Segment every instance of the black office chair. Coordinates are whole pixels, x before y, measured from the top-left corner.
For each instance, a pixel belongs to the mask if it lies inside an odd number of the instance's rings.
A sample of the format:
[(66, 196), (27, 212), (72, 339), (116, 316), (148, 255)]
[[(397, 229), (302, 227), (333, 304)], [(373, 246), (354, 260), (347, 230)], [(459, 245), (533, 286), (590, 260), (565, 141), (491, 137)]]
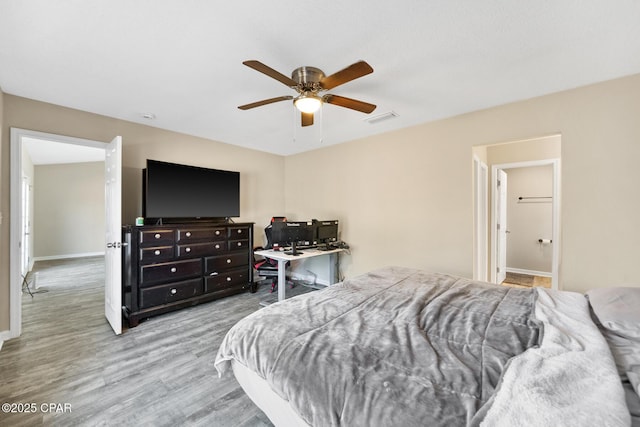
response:
[[(277, 261), (254, 254), (254, 267), (260, 277), (264, 277), (263, 281), (264, 280), (270, 281), (271, 287), (270, 292), (274, 292), (277, 288), (278, 280), (278, 266)], [(254, 251), (262, 250), (262, 247), (255, 247)]]
[[(286, 221), (286, 217), (272, 217), (269, 225), (265, 229), (265, 234), (267, 242), (266, 248), (260, 247), (255, 247), (254, 252), (253, 261), (254, 267), (260, 277), (263, 277), (271, 282), (271, 287), (270, 292), (274, 292), (277, 288), (278, 282), (278, 264), (276, 260), (271, 259), (255, 255), (255, 251), (266, 249), (273, 249), (273, 243), (271, 237), (271, 225), (275, 222)], [(256, 285), (252, 290), (254, 293), (257, 289)]]

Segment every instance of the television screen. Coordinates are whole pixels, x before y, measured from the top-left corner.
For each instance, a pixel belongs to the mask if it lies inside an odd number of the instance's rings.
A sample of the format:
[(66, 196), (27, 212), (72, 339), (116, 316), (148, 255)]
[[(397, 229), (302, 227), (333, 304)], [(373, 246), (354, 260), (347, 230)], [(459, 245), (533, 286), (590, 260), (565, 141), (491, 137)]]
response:
[(143, 193), (144, 213), (145, 218), (215, 218), (238, 217), (240, 213), (240, 173), (236, 172), (198, 167), (151, 160), (147, 160), (147, 167), (143, 174), (145, 178)]

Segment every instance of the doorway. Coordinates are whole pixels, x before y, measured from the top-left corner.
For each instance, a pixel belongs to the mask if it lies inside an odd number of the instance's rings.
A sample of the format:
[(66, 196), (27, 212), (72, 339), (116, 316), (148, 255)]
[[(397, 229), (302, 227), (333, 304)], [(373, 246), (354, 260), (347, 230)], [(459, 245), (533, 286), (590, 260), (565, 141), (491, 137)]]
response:
[[(504, 282), (508, 273), (532, 276), (550, 276), (552, 289), (558, 289), (559, 201), (559, 159), (545, 160), (492, 165), (492, 173), (491, 260), (491, 282), (499, 284)], [(518, 177), (518, 189), (510, 190), (509, 176)], [(537, 188), (531, 192), (519, 191), (523, 188)]]
[[(536, 234), (535, 241), (528, 237), (528, 250), (544, 251), (550, 259), (550, 268), (544, 267), (539, 270), (532, 268), (516, 268), (514, 273), (540, 273), (551, 277), (551, 288), (559, 289), (560, 263), (560, 186), (561, 134), (524, 140), (475, 146), (472, 150), (474, 170), (473, 176), (474, 212), (474, 279), (501, 284), (508, 270), (515, 270), (507, 267), (508, 242), (514, 237), (510, 235), (508, 215), (510, 202), (513, 206), (514, 200), (508, 199), (508, 171), (523, 171), (529, 168), (548, 168), (552, 177), (550, 186), (544, 194), (518, 194), (515, 201), (524, 209), (529, 208), (529, 212), (542, 207), (551, 208), (549, 228)], [(539, 197), (544, 199), (526, 199), (518, 200), (519, 197)], [(485, 167), (490, 170), (490, 177), (486, 177)]]
[[(14, 128), (11, 128), (10, 204), (11, 208), (10, 237), (10, 338), (19, 337), (22, 331), (22, 275), (23, 269), (29, 270), (33, 261), (34, 245), (32, 227), (34, 208), (31, 198), (25, 195), (25, 164), (29, 169), (30, 157), (26, 151), (30, 143), (39, 141), (45, 144), (49, 144), (49, 148), (55, 145), (58, 149), (46, 155), (51, 156), (57, 156), (66, 151), (74, 152), (76, 156), (82, 156), (91, 151), (94, 156), (91, 161), (100, 161), (104, 165), (105, 154), (110, 145), (103, 142)], [(30, 165), (31, 171), (26, 173), (31, 176), (31, 189), (33, 185), (33, 164)], [(102, 179), (102, 189), (106, 184), (106, 178)], [(104, 189), (98, 192), (104, 198)], [(100, 251), (104, 253), (104, 245)], [(68, 163), (63, 160), (58, 163)], [(96, 153), (100, 160), (96, 160)], [(103, 211), (100, 216), (105, 216)]]

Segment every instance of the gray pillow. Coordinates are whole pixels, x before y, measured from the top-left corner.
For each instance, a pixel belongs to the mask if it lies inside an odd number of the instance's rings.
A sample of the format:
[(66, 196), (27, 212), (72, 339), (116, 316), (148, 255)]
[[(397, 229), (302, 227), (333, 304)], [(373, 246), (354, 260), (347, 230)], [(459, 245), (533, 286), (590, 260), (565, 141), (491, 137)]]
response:
[(586, 293), (593, 310), (601, 324), (607, 329), (629, 339), (636, 341), (640, 341), (640, 287), (615, 287), (611, 288), (600, 288), (591, 290)]
[(610, 347), (617, 364), (619, 373), (623, 381), (629, 381), (636, 393), (640, 396), (640, 287), (614, 287), (612, 288), (600, 288), (588, 291), (586, 295), (594, 314), (598, 320), (600, 328)]

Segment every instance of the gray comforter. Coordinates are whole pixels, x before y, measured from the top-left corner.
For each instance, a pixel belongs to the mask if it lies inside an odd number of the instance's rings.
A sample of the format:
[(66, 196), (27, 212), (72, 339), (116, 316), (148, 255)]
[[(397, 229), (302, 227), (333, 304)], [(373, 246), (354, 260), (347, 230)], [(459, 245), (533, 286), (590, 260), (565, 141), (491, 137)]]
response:
[(539, 329), (532, 316), (536, 293), (529, 290), (493, 286), (448, 275), (432, 274), (406, 268), (385, 268), (344, 282), (321, 291), (299, 296), (256, 312), (234, 326), (221, 344), (216, 360), (216, 367), (222, 374), (232, 359), (249, 368), (266, 380), (274, 391), (289, 403), (302, 419), (312, 426), (366, 426), (467, 425), (493, 394), (509, 359), (538, 343)]

